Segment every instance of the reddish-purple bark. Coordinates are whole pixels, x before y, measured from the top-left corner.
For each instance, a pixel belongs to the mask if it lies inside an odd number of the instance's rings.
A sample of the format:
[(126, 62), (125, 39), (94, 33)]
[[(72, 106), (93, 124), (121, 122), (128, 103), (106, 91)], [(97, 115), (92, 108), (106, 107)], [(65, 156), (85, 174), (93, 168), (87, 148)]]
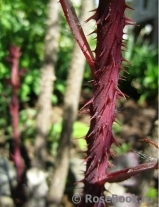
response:
[(93, 76), (94, 76), (95, 69), (94, 66), (94, 60), (93, 53), (91, 51), (90, 47), (84, 34), (83, 30), (81, 26), (78, 18), (74, 9), (74, 8), (71, 3), (70, 0), (59, 0), (63, 9), (65, 16), (70, 27), (74, 36), (82, 51), (89, 65)]
[(11, 45), (9, 51), (10, 52), (9, 55), (8, 60), (11, 64), (11, 77), (9, 81), (10, 84), (12, 88), (12, 96), (10, 106), (10, 113), (12, 117), (13, 138), (14, 149), (14, 153), (11, 156), (11, 157), (14, 162), (17, 172), (18, 183), (22, 182), (21, 181), (21, 178), (24, 170), (24, 166), (22, 161), (20, 149), (20, 134), (18, 129), (19, 115), (19, 110), (18, 91), (20, 86), (20, 82), (19, 77), (20, 77), (19, 68), (19, 59), (21, 55), (19, 47), (14, 47), (16, 46)]
[[(89, 105), (91, 120), (90, 124), (90, 128), (86, 136), (86, 140), (88, 148), (87, 150), (86, 165), (86, 170), (84, 180), (84, 194), (89, 194), (93, 196), (99, 196), (103, 195), (104, 187), (105, 182), (100, 181), (107, 177), (109, 164), (110, 150), (111, 144), (115, 142), (112, 132), (112, 125), (115, 119), (115, 105), (117, 97), (123, 96), (123, 94), (118, 87), (119, 73), (121, 69), (121, 64), (123, 60), (121, 52), (122, 44), (123, 28), (128, 22), (124, 14), (124, 12), (127, 7), (124, 0), (100, 0), (99, 5), (95, 13), (92, 17), (96, 21), (97, 25), (97, 45), (95, 51), (95, 75), (93, 83), (93, 96)], [(96, 207), (100, 204), (95, 204)]]

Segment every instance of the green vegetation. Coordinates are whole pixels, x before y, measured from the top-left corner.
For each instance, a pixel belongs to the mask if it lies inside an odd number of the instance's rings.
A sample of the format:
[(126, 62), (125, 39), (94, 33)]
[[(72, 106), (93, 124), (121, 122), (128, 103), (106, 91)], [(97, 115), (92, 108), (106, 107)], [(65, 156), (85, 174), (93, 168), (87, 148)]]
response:
[[(25, 68), (27, 72), (24, 75), (21, 82), (21, 88), (19, 92), (20, 110), (20, 128), (22, 132), (22, 137), (32, 139), (35, 137), (35, 125), (36, 103), (39, 91), (40, 68), (42, 64), (44, 53), (44, 40), (46, 29), (47, 7), (46, 7), (48, 0), (40, 2), (36, 1), (29, 2), (16, 0), (13, 2), (8, 0), (4, 2), (1, 2), (0, 23), (1, 32), (0, 35), (0, 92), (1, 96), (0, 103), (0, 126), (6, 139), (12, 136), (11, 123), (8, 107), (10, 100), (11, 91), (6, 80), (10, 77), (10, 66), (6, 59), (8, 55), (9, 44), (14, 44), (21, 47), (22, 55), (20, 59), (20, 67)], [(133, 65), (128, 68), (130, 75), (126, 75), (126, 81), (120, 81), (120, 89), (131, 97), (135, 98), (140, 102), (151, 100), (155, 100), (157, 96), (158, 76), (157, 49), (146, 43), (138, 43), (134, 44), (133, 38), (129, 38), (128, 43), (128, 49), (125, 54), (125, 56)], [(72, 35), (63, 17), (61, 17), (61, 26), (58, 57), (56, 68), (56, 76), (57, 78), (55, 82), (54, 93), (52, 97), (53, 104), (57, 104), (62, 103), (65, 90), (65, 83), (73, 46)], [(75, 130), (73, 136), (78, 138), (84, 135), (87, 131), (87, 127), (82, 123), (76, 122), (74, 126)], [(50, 137), (54, 137), (52, 142), (56, 141), (61, 129), (61, 123), (57, 123), (51, 128)], [(84, 74), (84, 83), (91, 79), (90, 72), (87, 67)], [(114, 132), (119, 133), (121, 129), (121, 126), (114, 124)], [(91, 89), (89, 85), (84, 87), (84, 91), (90, 92)], [(78, 142), (81, 149), (84, 144), (82, 140)], [(91, 46), (94, 47), (94, 40), (91, 40)]]
[[(78, 144), (80, 149), (83, 150), (87, 149), (86, 148), (86, 143), (84, 139), (82, 139), (86, 134), (88, 130), (88, 126), (85, 124), (78, 121), (76, 121), (73, 126), (73, 133), (72, 138), (77, 141), (77, 145)], [(54, 155), (56, 155), (56, 150), (58, 146), (58, 141), (62, 128), (62, 120), (61, 120), (57, 122), (51, 127), (49, 138), (50, 136), (51, 149), (51, 153)]]
[[(142, 42), (134, 44), (134, 42), (132, 36), (130, 36), (130, 37), (127, 44), (128, 45), (128, 49), (125, 53), (125, 57), (132, 65), (129, 66), (128, 71), (130, 75), (126, 75), (126, 80), (125, 82), (121, 81), (121, 87), (130, 97), (134, 97), (135, 98), (141, 103), (144, 101), (154, 100), (157, 98), (158, 84), (158, 50), (152, 45), (151, 45), (147, 42)], [(138, 38), (141, 39), (141, 37)]]
[(73, 129), (73, 138), (77, 138), (77, 142), (79, 146), (80, 149), (82, 150), (86, 150), (86, 143), (85, 139), (82, 138), (86, 135), (86, 134), (88, 131), (88, 126), (85, 124), (78, 121), (77, 120), (74, 124)]
[(131, 144), (129, 143), (123, 143), (123, 145), (122, 143), (120, 147), (115, 146), (114, 149), (115, 152), (118, 156), (126, 153), (131, 149)]
[(149, 189), (146, 195), (146, 196), (153, 199), (157, 199), (158, 197), (158, 193), (157, 189), (156, 189), (152, 187), (150, 188)]

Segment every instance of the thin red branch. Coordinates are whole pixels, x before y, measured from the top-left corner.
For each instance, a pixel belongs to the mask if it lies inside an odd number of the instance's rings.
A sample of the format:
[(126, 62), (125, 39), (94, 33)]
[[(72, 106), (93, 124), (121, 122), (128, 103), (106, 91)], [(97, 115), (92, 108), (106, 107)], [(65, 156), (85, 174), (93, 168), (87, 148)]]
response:
[(60, 0), (61, 5), (66, 18), (72, 32), (83, 53), (91, 69), (92, 75), (94, 76), (95, 69), (94, 68), (94, 57), (92, 52), (88, 43), (85, 35), (82, 28), (79, 20), (74, 9), (74, 8), (69, 0)]
[(140, 140), (138, 141), (142, 141), (150, 144), (154, 146), (159, 149), (159, 145), (158, 145), (154, 142), (146, 138)]
[(10, 112), (12, 119), (13, 137), (14, 147), (14, 151), (11, 157), (13, 159), (15, 166), (17, 170), (18, 183), (22, 182), (21, 181), (21, 178), (24, 171), (24, 167), (23, 162), (21, 157), (20, 146), (20, 133), (18, 128), (19, 120), (19, 106), (18, 95), (18, 91), (20, 87), (19, 72), (19, 59), (21, 55), (20, 50), (20, 48), (15, 46), (11, 45), (9, 51), (10, 52), (9, 55), (8, 60), (11, 64), (11, 76), (10, 81), (9, 81), (12, 88), (12, 96), (10, 104)]

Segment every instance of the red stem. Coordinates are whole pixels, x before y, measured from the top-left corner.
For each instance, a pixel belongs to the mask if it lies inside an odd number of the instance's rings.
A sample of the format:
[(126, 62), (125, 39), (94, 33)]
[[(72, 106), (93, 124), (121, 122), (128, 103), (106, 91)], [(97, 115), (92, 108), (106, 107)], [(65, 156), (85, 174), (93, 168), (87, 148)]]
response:
[(12, 96), (10, 106), (10, 113), (12, 117), (13, 138), (14, 150), (13, 154), (11, 156), (12, 160), (13, 159), (15, 166), (17, 170), (18, 183), (20, 183), (21, 179), (24, 169), (23, 161), (22, 161), (20, 149), (20, 133), (18, 128), (19, 118), (19, 110), (18, 91), (20, 86), (19, 77), (19, 59), (21, 55), (19, 47), (11, 46), (10, 49), (10, 54), (8, 60), (11, 64), (11, 74), (10, 83), (12, 87)]
[(86, 38), (82, 28), (80, 24), (80, 22), (77, 16), (73, 6), (72, 5), (70, 1), (71, 0), (60, 0), (61, 5), (66, 18), (69, 25), (75, 38), (81, 49), (90, 67), (92, 74), (93, 78), (95, 74), (94, 75), (95, 70), (94, 65), (94, 57), (89, 45)]

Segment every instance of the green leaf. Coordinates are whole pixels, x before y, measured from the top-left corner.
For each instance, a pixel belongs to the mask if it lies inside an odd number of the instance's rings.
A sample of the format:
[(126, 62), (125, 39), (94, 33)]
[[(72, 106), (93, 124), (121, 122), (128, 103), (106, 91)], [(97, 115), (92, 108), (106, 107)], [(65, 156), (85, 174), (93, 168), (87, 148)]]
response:
[[(81, 138), (85, 136), (87, 134), (88, 130), (88, 126), (85, 124), (81, 122), (77, 121), (76, 121), (73, 126), (73, 138)], [(78, 139), (78, 144), (81, 150), (85, 150), (86, 148), (86, 143), (85, 139)]]
[(158, 193), (157, 189), (156, 189), (152, 187), (151, 187), (147, 193), (146, 196), (151, 198), (156, 199), (158, 197)]

